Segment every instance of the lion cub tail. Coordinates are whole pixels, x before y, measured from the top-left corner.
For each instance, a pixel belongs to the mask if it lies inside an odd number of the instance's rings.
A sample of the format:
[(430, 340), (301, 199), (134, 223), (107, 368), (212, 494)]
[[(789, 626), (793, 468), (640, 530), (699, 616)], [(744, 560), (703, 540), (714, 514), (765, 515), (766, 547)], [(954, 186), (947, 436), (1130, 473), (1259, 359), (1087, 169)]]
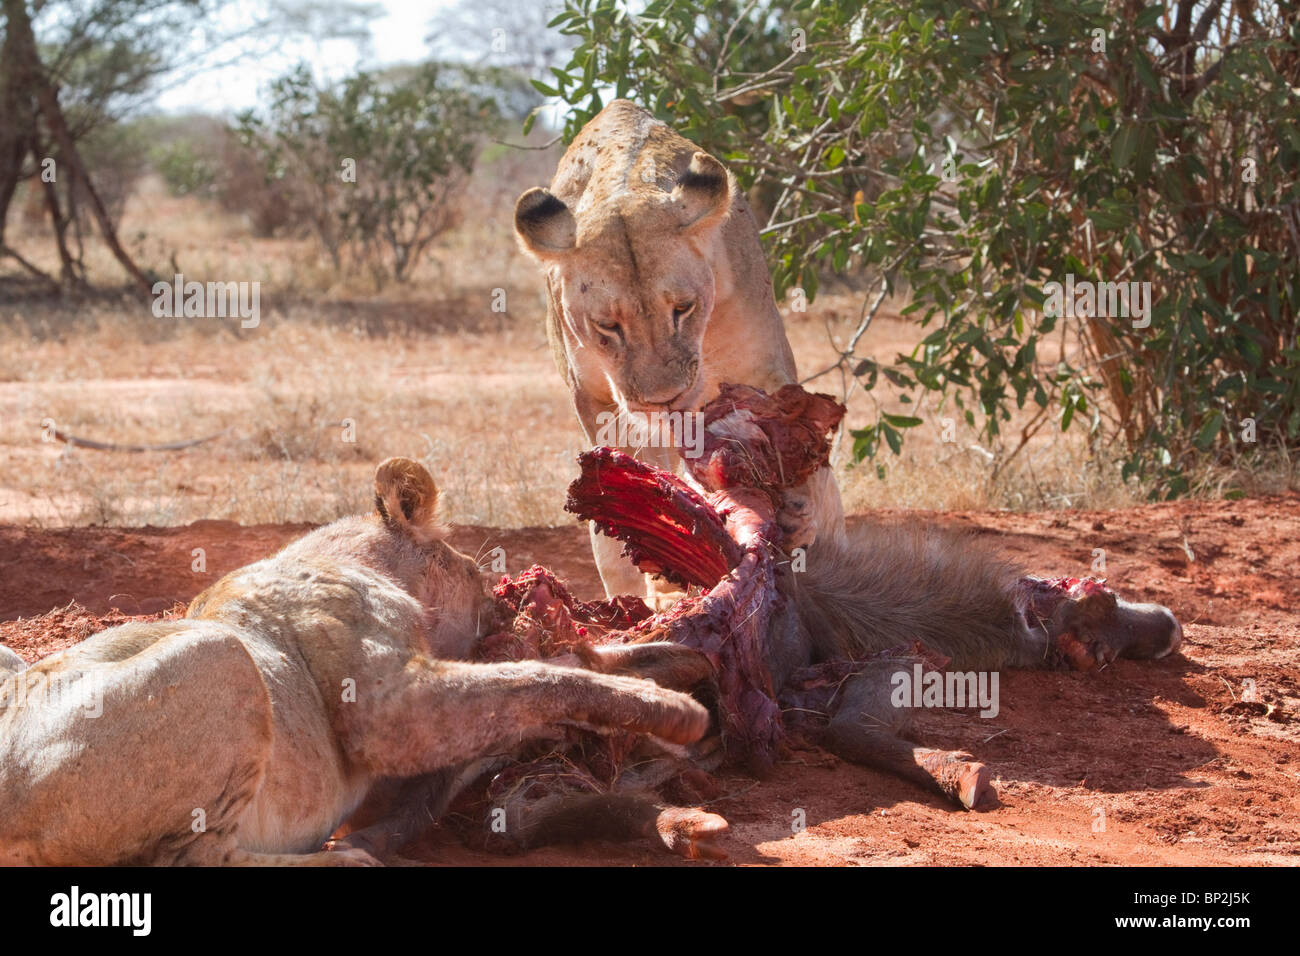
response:
[(19, 655), (4, 645), (0, 645), (0, 680), (26, 669), (28, 665)]

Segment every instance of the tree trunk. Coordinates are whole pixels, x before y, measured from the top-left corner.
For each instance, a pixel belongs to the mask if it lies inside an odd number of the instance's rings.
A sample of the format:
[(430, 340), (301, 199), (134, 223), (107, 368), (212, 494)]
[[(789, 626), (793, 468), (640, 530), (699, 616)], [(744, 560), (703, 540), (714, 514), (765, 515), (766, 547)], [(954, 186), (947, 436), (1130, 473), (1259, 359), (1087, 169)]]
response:
[[(85, 168), (58, 101), (58, 95), (41, 63), (25, 0), (2, 0), (7, 22), (4, 49), (4, 92), (6, 96), (36, 103), (71, 178), (70, 189), (77, 181), (83, 185), (102, 237), (112, 253), (135, 283), (148, 295), (153, 285), (136, 265), (119, 242), (115, 228)], [(24, 130), (15, 124), (18, 135), (30, 131), (30, 141), (37, 141), (35, 128)], [(4, 180), (0, 178), (0, 200), (4, 200)], [(29, 109), (16, 115), (21, 119), (32, 114)], [(0, 177), (4, 175), (4, 167), (0, 166)], [(0, 150), (6, 142), (0, 138)], [(0, 154), (0, 164), (6, 161)], [(61, 255), (67, 250), (61, 247)]]
[(63, 282), (68, 285), (75, 285), (81, 283), (81, 277), (76, 268), (76, 262), (68, 249), (67, 238), (68, 217), (65, 216), (59, 202), (56, 184), (45, 180), (43, 184), (46, 200), (46, 207), (53, 226), (61, 264)]

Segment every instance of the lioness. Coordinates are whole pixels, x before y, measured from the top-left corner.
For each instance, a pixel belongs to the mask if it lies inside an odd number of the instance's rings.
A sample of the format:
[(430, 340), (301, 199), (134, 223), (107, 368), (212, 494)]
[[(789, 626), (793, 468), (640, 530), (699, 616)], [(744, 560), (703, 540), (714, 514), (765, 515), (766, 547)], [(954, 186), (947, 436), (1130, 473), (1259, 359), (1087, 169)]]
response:
[(570, 723), (650, 733), (674, 743), (692, 743), (705, 733), (709, 714), (692, 699), (644, 680), (534, 662), (467, 664), (488, 598), (473, 560), (447, 546), (436, 518), (438, 492), (430, 474), (414, 460), (390, 458), (376, 470), (374, 514), (340, 520), (288, 545), (281, 553), (225, 576), (193, 601), (185, 619), (121, 625), (24, 669), (12, 653), (0, 659), (0, 864), (373, 864), (375, 858), (358, 846), (327, 853), (319, 849), (376, 785), (461, 765)]
[[(755, 222), (742, 192), (724, 165), (626, 99), (615, 100), (582, 129), (561, 160), (550, 188), (531, 188), (516, 201), (515, 226), (522, 248), (545, 267), (548, 298), (547, 330), (554, 358), (570, 389), (577, 415), (590, 443), (615, 445), (666, 470), (675, 470), (677, 454), (656, 436), (641, 448), (610, 439), (608, 424), (614, 414), (697, 411), (728, 381), (772, 391), (797, 380), (795, 363), (774, 298)], [(825, 468), (788, 496), (780, 520), (789, 546), (811, 543), (819, 534), (838, 538), (845, 527), (840, 499), (831, 471)], [(621, 545), (592, 531), (593, 550), (608, 595), (636, 592), (642, 580), (634, 566), (620, 555)]]

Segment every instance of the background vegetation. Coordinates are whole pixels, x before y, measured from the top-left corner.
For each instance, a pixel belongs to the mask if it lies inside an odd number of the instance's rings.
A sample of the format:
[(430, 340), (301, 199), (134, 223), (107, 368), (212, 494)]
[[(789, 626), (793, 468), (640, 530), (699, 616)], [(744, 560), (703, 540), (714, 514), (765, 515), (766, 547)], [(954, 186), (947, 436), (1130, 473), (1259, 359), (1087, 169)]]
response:
[[(567, 523), (561, 500), (582, 438), (545, 346), (541, 279), (512, 240), (512, 203), (525, 188), (548, 182), (566, 138), (615, 94), (630, 97), (731, 163), (758, 210), (796, 359), (811, 385), (846, 397), (849, 431), (836, 456), (848, 508), (1119, 508), (1153, 495), (1237, 496), (1297, 488), (1297, 162), (1297, 15), (1271, 3), (994, 2), (989, 4), (840, 2), (555, 0), (522, 7), (510, 0), (464, 0), (411, 29), (427, 32), (427, 58), (325, 76), (303, 65), (268, 83), (245, 112), (196, 101), (182, 113), (158, 111), (153, 98), (197, 71), (255, 59), (292, 44), (366, 40), (374, 4), (288, 0), (0, 0), (0, 520), (141, 525), (228, 516), (242, 521), (323, 520), (363, 507), (367, 467), (388, 453), (422, 453), (443, 477), (452, 520), (499, 525)], [(261, 325), (154, 318), (140, 284), (181, 272), (188, 279), (261, 283)], [(1043, 315), (1043, 285), (1064, 279), (1151, 282), (1156, 308), (1146, 329), (1122, 317)], [(217, 435), (182, 453), (107, 454), (38, 440), (45, 418), (90, 439), (146, 444)]]
[[(988, 3), (869, 0), (727, 0), (723, 2), (569, 0), (554, 24), (579, 40), (570, 62), (537, 88), (571, 103), (567, 133), (581, 126), (612, 95), (633, 97), (722, 157), (761, 198), (778, 292), (798, 286), (811, 298), (826, 276), (848, 277), (873, 291), (836, 367), (869, 391), (885, 375), (917, 405), (927, 392), (991, 444), (999, 470), (1047, 423), (1086, 428), (1101, 450), (1118, 447), (1125, 475), (1146, 479), (1154, 493), (1183, 494), (1195, 464), (1270, 450), (1287, 458), (1300, 433), (1300, 354), (1296, 340), (1300, 284), (1300, 16), (1290, 4), (1199, 0), (1162, 4), (1128, 0), (994, 0)], [(1155, 307), (1149, 328), (1134, 328), (1128, 317), (1091, 315), (1066, 320), (1043, 313), (1043, 286), (1067, 278), (1150, 283)], [(885, 366), (854, 351), (885, 295), (901, 290), (922, 332), (915, 347)], [(903, 431), (922, 425), (921, 416), (883, 411), (855, 435), (858, 459), (901, 448)], [(1078, 353), (1043, 361), (1049, 335), (1077, 339)], [(1008, 437), (1013, 408), (1035, 412)]]

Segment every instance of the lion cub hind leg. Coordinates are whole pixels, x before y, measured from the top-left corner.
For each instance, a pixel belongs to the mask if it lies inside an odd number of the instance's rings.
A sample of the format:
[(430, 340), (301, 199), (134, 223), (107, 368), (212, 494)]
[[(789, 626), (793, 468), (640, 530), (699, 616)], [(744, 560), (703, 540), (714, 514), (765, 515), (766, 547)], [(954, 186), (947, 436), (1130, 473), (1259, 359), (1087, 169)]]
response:
[(361, 850), (387, 865), (401, 865), (413, 862), (399, 855), (399, 851), (442, 819), (451, 804), (466, 788), (486, 774), (493, 773), (510, 761), (508, 757), (497, 755), (463, 765), (404, 780), (389, 777), (373, 787), (365, 802), (348, 821), (349, 828), (361, 824), (332, 842), (332, 851)]
[(0, 862), (58, 865), (110, 865), (124, 863), (218, 862), (236, 846), (236, 823), (261, 782), (270, 750), (273, 717), (265, 684), (234, 631), (220, 624), (185, 620), (123, 625), (42, 661), (16, 677), (28, 681), (25, 702), (0, 711)]
[(236, 849), (222, 856), (222, 865), (239, 867), (254, 866), (357, 867), (379, 867), (385, 865), (366, 851), (358, 848), (343, 848), (304, 854), (282, 853), (260, 853)]

